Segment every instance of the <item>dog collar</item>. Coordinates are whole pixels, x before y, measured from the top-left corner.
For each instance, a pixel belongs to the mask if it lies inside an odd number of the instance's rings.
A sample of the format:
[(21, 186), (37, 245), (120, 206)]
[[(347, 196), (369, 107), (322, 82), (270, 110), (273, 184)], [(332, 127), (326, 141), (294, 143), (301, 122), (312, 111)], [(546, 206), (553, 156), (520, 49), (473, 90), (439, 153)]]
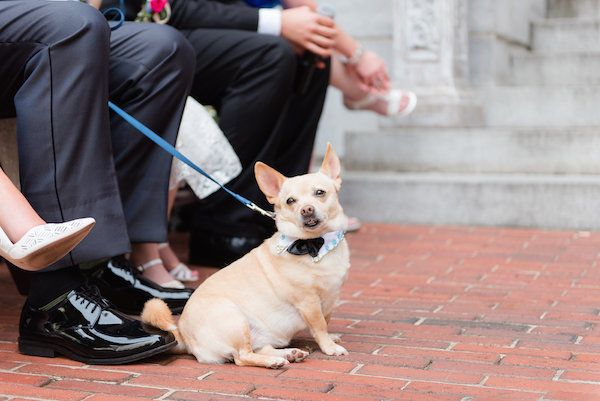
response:
[[(325, 233), (321, 238), (323, 239), (323, 243), (316, 256), (312, 256), (313, 262), (317, 263), (330, 252), (335, 249), (344, 238), (344, 230)], [(281, 233), (276, 247), (277, 253), (280, 254), (286, 251), (290, 251), (294, 246), (296, 242), (300, 240), (299, 238), (291, 237)], [(308, 251), (304, 254), (310, 253)]]

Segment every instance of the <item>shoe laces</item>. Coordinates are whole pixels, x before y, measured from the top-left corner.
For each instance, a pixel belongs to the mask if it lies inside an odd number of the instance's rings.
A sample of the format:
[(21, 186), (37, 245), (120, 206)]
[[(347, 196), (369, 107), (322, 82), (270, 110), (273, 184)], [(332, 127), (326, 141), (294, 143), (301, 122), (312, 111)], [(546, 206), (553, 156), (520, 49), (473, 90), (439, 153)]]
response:
[(127, 259), (124, 257), (116, 257), (118, 258), (113, 258), (112, 261), (113, 265), (127, 271), (131, 273), (131, 275), (135, 278), (140, 275), (141, 275), (143, 271), (142, 272), (141, 267), (137, 266), (136, 266)]
[(110, 306), (107, 300), (103, 298), (98, 288), (94, 285), (87, 284), (75, 293), (74, 300), (79, 302), (82, 307), (86, 310), (91, 307), (90, 313), (94, 313), (97, 308), (105, 309)]

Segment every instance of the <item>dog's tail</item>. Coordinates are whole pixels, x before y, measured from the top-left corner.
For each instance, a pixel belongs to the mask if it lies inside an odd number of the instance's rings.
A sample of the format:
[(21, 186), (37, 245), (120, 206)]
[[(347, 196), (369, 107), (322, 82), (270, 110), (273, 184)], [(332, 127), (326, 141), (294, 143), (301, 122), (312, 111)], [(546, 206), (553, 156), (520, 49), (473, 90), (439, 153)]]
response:
[(175, 353), (185, 353), (187, 352), (185, 344), (174, 321), (172, 314), (166, 303), (160, 299), (154, 298), (145, 303), (141, 316), (142, 322), (149, 325), (160, 329), (164, 331), (172, 332), (178, 344), (172, 351)]

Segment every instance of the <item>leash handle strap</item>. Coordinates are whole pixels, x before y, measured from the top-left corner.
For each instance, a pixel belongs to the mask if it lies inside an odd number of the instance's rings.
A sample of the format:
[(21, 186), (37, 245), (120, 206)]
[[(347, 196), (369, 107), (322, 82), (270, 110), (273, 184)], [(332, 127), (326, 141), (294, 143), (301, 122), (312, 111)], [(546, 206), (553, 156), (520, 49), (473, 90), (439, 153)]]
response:
[(113, 103), (109, 101), (108, 104), (110, 109), (114, 111), (137, 130), (174, 157), (187, 165), (197, 172), (217, 185), (239, 202), (250, 209), (268, 217), (275, 219), (275, 213), (262, 209), (246, 198), (230, 190), (207, 173), (165, 140), (132, 116), (117, 106)]

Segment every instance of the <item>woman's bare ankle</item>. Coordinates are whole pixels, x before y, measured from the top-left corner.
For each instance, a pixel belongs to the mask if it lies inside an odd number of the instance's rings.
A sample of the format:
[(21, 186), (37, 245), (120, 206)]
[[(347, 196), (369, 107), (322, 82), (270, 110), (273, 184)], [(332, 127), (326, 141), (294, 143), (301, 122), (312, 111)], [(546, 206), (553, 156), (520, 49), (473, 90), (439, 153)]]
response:
[(169, 243), (161, 244), (159, 248), (159, 254), (164, 266), (168, 271), (172, 270), (182, 262), (180, 260), (171, 247)]
[[(130, 261), (137, 266), (143, 266), (155, 260), (161, 260), (157, 243), (137, 243), (132, 245), (132, 251), (130, 255)], [(172, 276), (168, 272), (162, 262), (161, 263), (153, 264), (144, 268), (143, 276), (159, 284), (163, 284), (173, 280)]]

